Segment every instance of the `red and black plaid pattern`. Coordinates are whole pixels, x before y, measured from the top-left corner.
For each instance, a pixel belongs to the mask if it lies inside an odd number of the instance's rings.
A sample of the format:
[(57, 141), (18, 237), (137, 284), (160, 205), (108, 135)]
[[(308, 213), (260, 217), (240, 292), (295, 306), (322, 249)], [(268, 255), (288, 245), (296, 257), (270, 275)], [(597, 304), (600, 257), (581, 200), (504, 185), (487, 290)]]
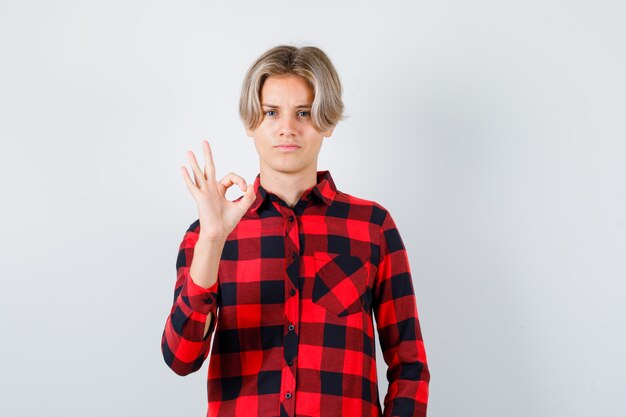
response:
[[(306, 190), (293, 208), (260, 185), (260, 173), (254, 181), (256, 200), (228, 237), (221, 256), (217, 282), (208, 289), (197, 286), (190, 277), (189, 270), (201, 226), (197, 220), (188, 228), (180, 245), (173, 305), (167, 319), (162, 339), (162, 351), (166, 363), (176, 374), (185, 375), (198, 370), (208, 356), (214, 335), (208, 370), (208, 416), (426, 416), (430, 375), (423, 343), (408, 258), (402, 239), (389, 212), (378, 203), (354, 197), (337, 190), (329, 171), (317, 171), (317, 185)], [(373, 318), (387, 367), (388, 389), (381, 406), (378, 392)], [(214, 313), (207, 337), (202, 337), (208, 312)]]

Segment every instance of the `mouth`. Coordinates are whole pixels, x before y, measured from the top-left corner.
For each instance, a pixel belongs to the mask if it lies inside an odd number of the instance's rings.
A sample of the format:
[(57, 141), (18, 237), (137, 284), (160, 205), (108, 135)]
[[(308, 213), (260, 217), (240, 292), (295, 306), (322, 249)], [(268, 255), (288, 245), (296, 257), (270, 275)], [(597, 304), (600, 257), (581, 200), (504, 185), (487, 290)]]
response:
[(286, 144), (284, 145), (280, 145), (276, 146), (277, 149), (283, 151), (288, 151), (286, 152), (293, 151), (294, 151), (300, 148), (300, 147), (296, 145)]

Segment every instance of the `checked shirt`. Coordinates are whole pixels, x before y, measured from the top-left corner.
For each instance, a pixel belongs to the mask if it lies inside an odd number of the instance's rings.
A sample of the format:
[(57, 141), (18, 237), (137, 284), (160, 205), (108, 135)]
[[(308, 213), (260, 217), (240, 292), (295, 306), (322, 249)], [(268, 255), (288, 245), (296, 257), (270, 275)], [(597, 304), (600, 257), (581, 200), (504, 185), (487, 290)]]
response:
[[(329, 171), (317, 171), (317, 184), (304, 192), (295, 206), (290, 208), (282, 199), (260, 186), (260, 173), (254, 183), (256, 199), (226, 240), (222, 253), (216, 283), (205, 289), (193, 283), (189, 271), (201, 225), (198, 219), (188, 228), (179, 247), (173, 305), (165, 324), (161, 347), (165, 362), (176, 374), (185, 375), (199, 370), (210, 353), (207, 382), (208, 416), (426, 416), (430, 376), (419, 321), (408, 257), (402, 240), (390, 213), (378, 203), (355, 197), (337, 190)], [(387, 368), (388, 390), (381, 406), (378, 390), (374, 329), (376, 329)], [(208, 312), (214, 314), (207, 335), (203, 337)]]

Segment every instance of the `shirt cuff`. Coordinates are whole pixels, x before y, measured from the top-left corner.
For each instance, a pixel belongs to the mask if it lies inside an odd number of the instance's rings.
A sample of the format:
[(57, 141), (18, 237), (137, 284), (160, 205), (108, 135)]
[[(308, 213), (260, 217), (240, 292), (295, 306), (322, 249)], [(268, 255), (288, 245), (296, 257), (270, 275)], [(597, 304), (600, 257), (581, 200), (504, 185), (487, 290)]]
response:
[(189, 273), (187, 273), (187, 278), (185, 286), (188, 303), (193, 310), (207, 315), (211, 310), (215, 316), (217, 308), (217, 302), (219, 294), (219, 279), (211, 286), (207, 288), (204, 288), (196, 284)]

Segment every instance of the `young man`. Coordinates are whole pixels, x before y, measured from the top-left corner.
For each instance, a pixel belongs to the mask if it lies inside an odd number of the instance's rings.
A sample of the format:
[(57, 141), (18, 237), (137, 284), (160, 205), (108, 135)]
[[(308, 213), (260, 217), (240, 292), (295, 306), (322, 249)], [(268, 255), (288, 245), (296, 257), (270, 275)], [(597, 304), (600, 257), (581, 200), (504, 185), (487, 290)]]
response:
[[(407, 253), (392, 217), (382, 205), (338, 191), (329, 171), (317, 171), (318, 156), (324, 137), (330, 137), (337, 122), (343, 118), (342, 88), (334, 66), (319, 48), (281, 45), (263, 53), (247, 72), (240, 101), (240, 115), (259, 155), (260, 171), (251, 187), (238, 175), (230, 173), (217, 182), (210, 145), (203, 141), (205, 168), (201, 170), (192, 152), (187, 153), (194, 175), (193, 182), (185, 167), (180, 168), (187, 186), (198, 205), (199, 217), (186, 231), (178, 252), (174, 300), (162, 338), (162, 351), (166, 364), (180, 376), (197, 371), (208, 356), (214, 334), (207, 383), (209, 416), (426, 416), (429, 374), (420, 327)], [(379, 400), (373, 317), (386, 364), (389, 387), (384, 399), (384, 413)], [(225, 200), (226, 190), (236, 183), (245, 194), (234, 201)]]

